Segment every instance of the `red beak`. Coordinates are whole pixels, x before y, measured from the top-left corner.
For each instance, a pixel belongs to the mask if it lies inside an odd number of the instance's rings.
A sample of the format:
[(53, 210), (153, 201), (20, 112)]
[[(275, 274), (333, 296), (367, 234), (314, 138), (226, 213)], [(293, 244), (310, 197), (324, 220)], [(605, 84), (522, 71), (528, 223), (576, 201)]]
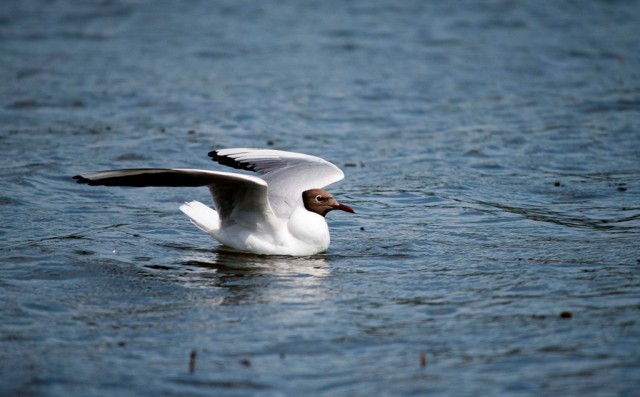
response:
[(343, 204), (338, 203), (338, 205), (333, 207), (335, 209), (341, 210), (347, 212), (355, 214), (355, 212), (350, 206)]

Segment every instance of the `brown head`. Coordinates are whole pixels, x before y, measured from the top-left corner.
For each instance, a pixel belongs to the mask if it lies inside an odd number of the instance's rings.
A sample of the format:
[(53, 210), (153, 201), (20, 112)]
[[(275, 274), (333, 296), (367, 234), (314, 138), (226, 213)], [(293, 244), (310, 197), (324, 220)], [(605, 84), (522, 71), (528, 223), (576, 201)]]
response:
[(329, 211), (336, 209), (352, 213), (356, 212), (350, 207), (340, 203), (328, 192), (322, 189), (311, 189), (303, 192), (302, 195), (304, 205), (307, 210), (318, 214), (324, 217)]

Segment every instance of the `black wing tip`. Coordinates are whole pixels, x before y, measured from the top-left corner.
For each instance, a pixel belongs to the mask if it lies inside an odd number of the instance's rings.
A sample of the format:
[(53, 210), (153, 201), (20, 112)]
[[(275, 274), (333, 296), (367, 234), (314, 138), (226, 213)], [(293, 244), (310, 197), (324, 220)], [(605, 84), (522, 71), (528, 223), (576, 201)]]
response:
[(72, 178), (76, 180), (76, 183), (78, 183), (82, 185), (97, 186), (106, 186), (103, 180), (98, 179), (98, 180), (93, 179), (85, 177), (81, 175), (77, 175)]
[(76, 180), (76, 183), (83, 184), (90, 184), (91, 180), (81, 175), (76, 175), (72, 177), (72, 178)]
[(222, 165), (228, 166), (237, 169), (252, 171), (255, 171), (255, 165), (247, 162), (242, 162), (232, 158), (228, 156), (220, 155), (217, 150), (213, 150), (208, 153), (208, 156), (212, 158), (212, 160)]
[(75, 179), (77, 184), (85, 184), (91, 186), (100, 186), (104, 184), (102, 183), (85, 177), (81, 175), (77, 175), (72, 177)]

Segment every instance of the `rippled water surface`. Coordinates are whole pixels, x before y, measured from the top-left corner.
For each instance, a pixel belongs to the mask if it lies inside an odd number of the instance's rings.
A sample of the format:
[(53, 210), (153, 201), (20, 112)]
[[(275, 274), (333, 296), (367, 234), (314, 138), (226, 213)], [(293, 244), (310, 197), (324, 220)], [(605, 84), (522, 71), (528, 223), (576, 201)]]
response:
[[(0, 395), (308, 396), (597, 395), (636, 396), (640, 388), (640, 5), (639, 1), (540, 2), (534, 1), (391, 2), (109, 1), (86, 2), (25, 0), (0, 3), (0, 347)], [(160, 166), (222, 169), (206, 157), (211, 149), (242, 146), (275, 148), (316, 154), (342, 167), (347, 177), (329, 189), (358, 214), (330, 213), (332, 244), (328, 253), (305, 258), (263, 257), (229, 252), (192, 226), (177, 208), (185, 200), (210, 201), (206, 189), (101, 188), (74, 184), (71, 175), (99, 169)]]

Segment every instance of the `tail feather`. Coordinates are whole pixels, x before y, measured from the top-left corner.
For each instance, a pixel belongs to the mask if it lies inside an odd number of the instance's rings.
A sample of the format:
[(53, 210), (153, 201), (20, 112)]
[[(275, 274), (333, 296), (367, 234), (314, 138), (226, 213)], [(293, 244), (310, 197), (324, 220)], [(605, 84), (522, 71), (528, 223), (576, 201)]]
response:
[(220, 222), (218, 213), (213, 209), (206, 205), (198, 201), (191, 201), (180, 206), (180, 210), (188, 216), (194, 225), (195, 225), (205, 232), (210, 233), (216, 233), (220, 227)]

